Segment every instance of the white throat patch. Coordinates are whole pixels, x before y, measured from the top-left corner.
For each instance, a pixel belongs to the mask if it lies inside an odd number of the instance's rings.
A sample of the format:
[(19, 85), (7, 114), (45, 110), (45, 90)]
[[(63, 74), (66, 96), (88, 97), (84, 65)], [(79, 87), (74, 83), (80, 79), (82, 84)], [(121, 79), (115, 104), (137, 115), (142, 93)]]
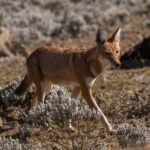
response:
[(87, 85), (92, 86), (93, 86), (94, 83), (96, 79), (97, 78), (87, 77), (86, 80)]

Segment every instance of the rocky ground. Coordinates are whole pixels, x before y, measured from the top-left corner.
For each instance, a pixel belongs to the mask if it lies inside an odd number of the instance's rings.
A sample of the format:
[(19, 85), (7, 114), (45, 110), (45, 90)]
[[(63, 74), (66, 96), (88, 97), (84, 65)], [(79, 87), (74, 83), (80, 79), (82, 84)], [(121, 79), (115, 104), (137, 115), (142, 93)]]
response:
[[(1, 137), (12, 137), (12, 139), (1, 138), (2, 147), (7, 149), (7, 143), (5, 146), (5, 142), (13, 144), (15, 148), (20, 146), (23, 149), (30, 147), (41, 149), (88, 149), (92, 147), (92, 149), (122, 149), (127, 147), (133, 149), (138, 147), (144, 148), (148, 150), (149, 146), (148, 144), (150, 140), (150, 120), (149, 116), (150, 102), (149, 103), (150, 96), (149, 92), (150, 88), (150, 72), (149, 68), (141, 68), (143, 69), (119, 70), (113, 70), (107, 71), (105, 75), (107, 80), (104, 82), (100, 79), (97, 81), (93, 91), (93, 95), (115, 129), (117, 129), (117, 133), (113, 134), (110, 134), (99, 121), (99, 116), (89, 110), (86, 104), (82, 101), (71, 100), (69, 94), (63, 88), (55, 87), (47, 97), (45, 106), (40, 106), (35, 110), (29, 114), (26, 114), (25, 110), (31, 99), (32, 92), (26, 94), (20, 97), (15, 96), (13, 91), (20, 82), (20, 79), (3, 86), (0, 91), (1, 107), (0, 113), (3, 121), (3, 124), (0, 131), (1, 133)], [(73, 118), (73, 124), (77, 131), (75, 132), (71, 132), (66, 129), (65, 125), (68, 118)], [(21, 68), (16, 75), (7, 75), (11, 81), (18, 76), (23, 68), (15, 63), (16, 67)], [(9, 80), (7, 79), (3, 79), (3, 84)], [(8, 72), (6, 70), (2, 72)]]
[[(113, 0), (58, 0), (18, 0), (14, 1), (10, 0), (1, 0), (0, 5), (0, 88), (0, 150), (9, 150), (34, 149), (45, 150), (49, 149), (68, 150), (86, 150), (91, 149), (95, 150), (124, 149), (129, 149), (150, 150), (150, 145), (150, 75), (149, 60), (150, 40), (146, 40), (150, 37), (150, 0), (129, 0), (125, 1)], [(93, 90), (93, 95), (99, 105), (102, 109), (117, 132), (114, 134), (107, 132), (103, 125), (99, 121), (99, 117), (95, 112), (91, 112), (84, 101), (70, 100), (70, 87), (63, 88), (56, 86), (49, 94), (46, 98), (46, 102), (44, 106), (39, 106), (28, 115), (25, 110), (29, 103), (34, 92), (34, 88), (29, 92), (19, 97), (14, 94), (14, 90), (21, 80), (20, 76), (25, 74), (26, 70), (25, 65), (25, 59), (35, 48), (44, 43), (59, 45), (63, 47), (78, 47), (91, 48), (95, 43), (95, 35), (99, 25), (110, 35), (118, 26), (122, 27), (121, 45), (122, 49), (122, 60), (127, 60), (120, 70), (108, 70), (105, 74), (106, 80), (98, 79)], [(65, 125), (68, 118), (73, 118), (73, 125), (76, 129), (76, 132), (71, 132), (67, 130)]]

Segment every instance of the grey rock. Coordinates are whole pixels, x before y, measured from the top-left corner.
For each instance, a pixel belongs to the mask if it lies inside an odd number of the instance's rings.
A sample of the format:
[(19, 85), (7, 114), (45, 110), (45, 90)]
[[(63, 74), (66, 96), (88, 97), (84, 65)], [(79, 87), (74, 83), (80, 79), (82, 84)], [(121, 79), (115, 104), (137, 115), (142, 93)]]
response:
[(125, 124), (121, 124), (118, 126), (118, 130), (117, 133), (118, 139), (120, 143), (120, 145), (124, 148), (126, 148), (130, 146), (130, 147), (134, 147), (136, 145), (140, 145), (145, 143), (150, 142), (150, 129), (145, 127), (141, 127), (138, 125)]

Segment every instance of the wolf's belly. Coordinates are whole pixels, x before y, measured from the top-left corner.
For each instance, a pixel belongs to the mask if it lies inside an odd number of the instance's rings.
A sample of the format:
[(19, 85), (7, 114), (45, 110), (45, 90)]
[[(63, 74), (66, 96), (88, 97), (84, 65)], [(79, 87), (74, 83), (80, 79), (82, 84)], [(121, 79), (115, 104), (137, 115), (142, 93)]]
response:
[(75, 86), (79, 86), (79, 83), (74, 81), (68, 81), (64, 80), (58, 81), (52, 80), (54, 81), (50, 81), (54, 84), (61, 85), (68, 85)]

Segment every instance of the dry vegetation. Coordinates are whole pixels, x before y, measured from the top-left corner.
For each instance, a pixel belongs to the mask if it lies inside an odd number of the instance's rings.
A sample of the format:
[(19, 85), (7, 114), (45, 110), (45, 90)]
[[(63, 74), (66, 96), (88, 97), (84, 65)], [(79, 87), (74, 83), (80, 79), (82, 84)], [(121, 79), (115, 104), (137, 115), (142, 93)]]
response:
[[(0, 112), (3, 122), (3, 126), (1, 129), (1, 137), (11, 137), (13, 140), (1, 138), (1, 141), (5, 149), (10, 149), (2, 142), (7, 140), (9, 147), (11, 142), (16, 149), (20, 146), (23, 149), (27, 149), (28, 147), (42, 149), (88, 149), (92, 147), (94, 149), (119, 149), (127, 147), (137, 147), (142, 146), (148, 147), (147, 143), (150, 141), (150, 117), (149, 113), (150, 107), (150, 101), (149, 103), (150, 96), (149, 92), (150, 88), (150, 69), (145, 67), (141, 69), (119, 70), (108, 70), (105, 74), (107, 80), (105, 82), (100, 79), (96, 82), (93, 95), (115, 129), (117, 129), (117, 134), (109, 134), (102, 125), (98, 122), (99, 116), (89, 110), (84, 102), (73, 100), (70, 99), (69, 93), (62, 88), (56, 87), (50, 92), (49, 96), (47, 96), (45, 106), (40, 106), (30, 114), (26, 114), (25, 109), (29, 103), (31, 98), (32, 92), (26, 94), (20, 97), (16, 97), (13, 92), (20, 79), (3, 87), (0, 92), (1, 106), (1, 112)], [(24, 64), (5, 62), (4, 66), (10, 66), (1, 73), (7, 72), (5, 78), (4, 77), (1, 85), (13, 80), (22, 72), (24, 72)], [(66, 120), (73, 117), (73, 124), (77, 131), (78, 132), (73, 133), (65, 129)], [(11, 74), (10, 71), (13, 66), (16, 70), (16, 74)]]
[[(44, 106), (40, 105), (29, 113), (26, 112), (26, 109), (29, 104), (35, 89), (33, 88), (22, 96), (15, 95), (14, 91), (22, 79), (20, 76), (26, 73), (25, 62), (26, 48), (33, 50), (42, 43), (41, 41), (56, 45), (57, 44), (63, 47), (84, 47), (88, 48), (93, 46), (95, 38), (94, 36), (98, 26), (100, 25), (109, 33), (113, 31), (119, 24), (123, 27), (121, 43), (122, 47), (122, 54), (128, 50), (133, 49), (135, 45), (143, 40), (143, 38), (150, 36), (150, 23), (148, 18), (150, 17), (150, 2), (147, 0), (132, 0), (124, 1), (112, 0), (111, 2), (107, 0), (101, 1), (101, 6), (98, 0), (93, 1), (71, 0), (62, 1), (56, 0), (52, 1), (46, 0), (33, 0), (21, 1), (2, 0), (0, 3), (0, 17), (1, 25), (10, 30), (14, 34), (11, 38), (16, 44), (6, 38), (7, 42), (1, 39), (0, 50), (0, 56), (4, 56), (9, 49), (14, 58), (4, 57), (0, 57), (0, 150), (30, 150), (34, 149), (41, 150), (94, 150), (107, 150), (111, 149), (118, 150), (124, 149), (135, 150), (150, 150), (150, 68), (146, 67), (131, 69), (127, 69), (109, 70), (105, 72), (106, 81), (100, 78), (97, 80), (93, 90), (93, 94), (98, 104), (102, 109), (115, 129), (117, 133), (108, 133), (99, 120), (99, 116), (96, 112), (89, 109), (83, 99), (75, 100), (70, 98), (70, 87), (64, 87), (55, 86), (46, 98)], [(66, 124), (69, 118), (73, 118), (73, 125), (76, 129), (76, 132), (67, 131)]]

